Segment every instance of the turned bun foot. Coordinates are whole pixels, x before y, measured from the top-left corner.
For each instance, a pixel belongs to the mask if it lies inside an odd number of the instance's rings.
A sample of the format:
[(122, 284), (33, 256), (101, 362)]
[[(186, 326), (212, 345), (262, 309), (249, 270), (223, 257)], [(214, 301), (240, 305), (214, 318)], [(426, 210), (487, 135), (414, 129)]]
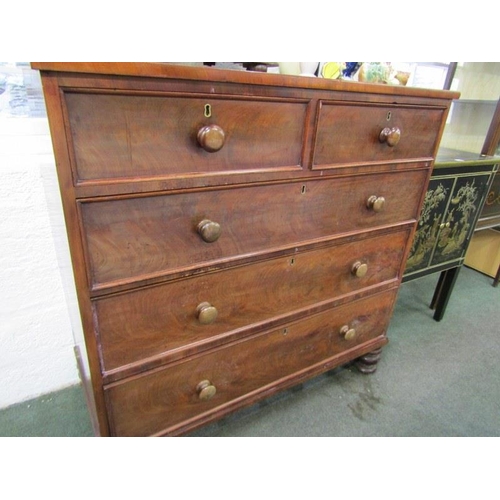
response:
[(368, 374), (375, 372), (377, 367), (377, 364), (381, 357), (382, 348), (373, 351), (362, 356), (355, 361), (355, 364), (357, 368), (361, 373)]

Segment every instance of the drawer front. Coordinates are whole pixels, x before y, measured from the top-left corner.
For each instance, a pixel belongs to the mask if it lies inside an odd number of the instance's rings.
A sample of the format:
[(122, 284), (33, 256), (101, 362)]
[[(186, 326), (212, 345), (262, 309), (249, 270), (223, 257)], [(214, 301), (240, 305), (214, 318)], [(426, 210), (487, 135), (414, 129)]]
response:
[[(395, 162), (405, 159), (433, 157), (443, 117), (444, 109), (425, 107), (397, 106), (366, 104), (347, 104), (323, 102), (320, 109), (316, 135), (313, 168), (324, 168), (329, 165), (360, 162)], [(395, 145), (388, 145), (396, 140), (397, 135), (393, 134), (382, 143), (380, 139), (381, 131), (387, 128), (400, 130), (399, 142)]]
[[(105, 389), (111, 415), (112, 430), (115, 435), (122, 436), (151, 435), (162, 431), (196, 415), (214, 410), (236, 399), (331, 358), (340, 353), (384, 334), (391, 314), (396, 292), (391, 291), (337, 308), (258, 336), (246, 341), (233, 344), (219, 350), (131, 380), (111, 386)], [(208, 380), (216, 389), (215, 395), (209, 400), (200, 399), (200, 382)], [(347, 325), (353, 338), (345, 339), (340, 332)]]
[(382, 283), (397, 280), (406, 246), (408, 229), (395, 233), (284, 257), (188, 279), (97, 300), (94, 305), (105, 371), (113, 369), (176, 349), (189, 348), (214, 339), (238, 334), (244, 330), (262, 328), (265, 321), (278, 320), (283, 316)]
[[(422, 170), (342, 178), (326, 180), (231, 189), (87, 202), (80, 202), (81, 213), (86, 240), (91, 286), (97, 289), (176, 272), (188, 273), (200, 267), (217, 266), (238, 259), (294, 247), (299, 244), (354, 231), (362, 231), (402, 221), (415, 220), (423, 186), (429, 172)], [(220, 227), (220, 237), (211, 242), (204, 241), (214, 232), (204, 232), (207, 220)], [(373, 196), (386, 199), (382, 210), (377, 212), (367, 207), (367, 201)]]
[[(78, 181), (196, 174), (248, 170), (269, 169), (301, 165), (301, 159), (307, 103), (234, 99), (230, 100), (218, 99), (212, 96), (198, 97), (176, 97), (129, 95), (114, 95), (67, 92), (65, 98), (76, 165), (76, 176)], [(222, 139), (221, 130), (224, 137), (221, 149), (207, 152), (200, 144), (210, 148), (219, 147)], [(202, 138), (198, 142), (198, 134), (203, 128)]]

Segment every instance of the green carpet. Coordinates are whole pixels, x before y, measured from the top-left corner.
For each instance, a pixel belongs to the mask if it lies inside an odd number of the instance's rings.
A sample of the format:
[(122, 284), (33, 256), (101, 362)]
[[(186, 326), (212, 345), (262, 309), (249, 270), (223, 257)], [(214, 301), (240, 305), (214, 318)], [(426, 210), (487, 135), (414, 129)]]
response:
[(315, 379), (268, 401), (195, 432), (193, 436), (484, 436), (500, 436), (500, 328), (499, 288), (492, 288), (491, 279), (468, 268), (462, 268), (444, 318), (439, 323), (432, 319), (433, 311), (428, 307), (439, 275), (433, 275), (402, 285), (388, 334), (390, 342), (384, 349), (376, 373), (362, 376), (354, 367), (345, 367)]
[(0, 411), (0, 436), (19, 437), (65, 437), (92, 436), (93, 432), (84, 397), (83, 389), (79, 386), (73, 386), (24, 403), (21, 403)]
[[(384, 349), (376, 373), (364, 376), (351, 366), (340, 368), (227, 417), (192, 433), (192, 437), (213, 436), (448, 436), (500, 436), (500, 328), (499, 288), (491, 287), (491, 278), (464, 267), (460, 273), (445, 315), (440, 323), (432, 319), (433, 312), (428, 308), (438, 276), (430, 276), (402, 285), (388, 334), (390, 342)], [(0, 411), (0, 436), (91, 436), (92, 430), (80, 387), (74, 387)]]

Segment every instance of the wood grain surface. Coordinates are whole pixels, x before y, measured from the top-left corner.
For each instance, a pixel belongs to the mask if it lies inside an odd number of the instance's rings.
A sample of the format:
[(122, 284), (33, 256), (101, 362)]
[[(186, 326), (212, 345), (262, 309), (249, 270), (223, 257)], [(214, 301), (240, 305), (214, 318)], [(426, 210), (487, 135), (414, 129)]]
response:
[[(201, 348), (205, 349), (216, 342), (249, 334), (270, 323), (282, 322), (292, 315), (307, 315), (312, 308), (323, 309), (340, 297), (384, 284), (394, 286), (398, 279), (408, 235), (408, 228), (396, 232), (304, 252), (231, 269), (218, 273), (208, 273), (167, 284), (102, 298), (95, 302), (96, 322), (102, 351), (104, 371), (108, 371), (134, 363), (159, 355), (181, 356), (183, 351), (189, 353)], [(217, 308), (218, 314), (214, 324), (202, 324), (197, 320), (196, 309), (201, 302), (208, 302)], [(356, 261), (368, 265), (368, 273), (360, 279), (351, 272)]]
[[(89, 389), (89, 406), (101, 436), (179, 435), (339, 365), (362, 358), (372, 371), (387, 340), (386, 332), (448, 110), (457, 93), (431, 90), (156, 63), (46, 63), (32, 63), (41, 73), (55, 155), (88, 360), (80, 376)], [(387, 142), (378, 140), (384, 126), (398, 130), (382, 135)], [(365, 264), (358, 278), (351, 270)], [(201, 310), (210, 312), (210, 318), (199, 318)]]
[[(279, 184), (133, 198), (128, 198), (80, 203), (90, 268), (92, 288), (96, 290), (150, 279), (171, 273), (215, 266), (239, 259), (243, 256), (258, 256), (269, 252), (300, 245), (318, 239), (332, 238), (342, 234), (365, 231), (392, 224), (417, 220), (421, 192), (417, 187), (423, 185), (428, 175), (427, 170), (416, 170), (411, 172), (380, 174), (299, 183)], [(198, 224), (206, 218), (221, 225), (221, 237), (210, 244), (202, 240), (196, 230)], [(383, 212), (375, 213), (367, 208), (367, 199), (373, 195), (385, 197), (386, 202)]]
[[(122, 436), (138, 436), (159, 433), (174, 425), (204, 412), (210, 411), (231, 401), (289, 377), (311, 366), (324, 362), (347, 350), (384, 334), (392, 311), (396, 291), (392, 291), (349, 304), (260, 335), (246, 341), (229, 345), (213, 352), (137, 378), (107, 387), (106, 394), (113, 413), (113, 433)], [(217, 391), (216, 395), (208, 401), (201, 401), (196, 391), (197, 383), (206, 379), (213, 383)], [(339, 333), (345, 324), (356, 330), (355, 339), (345, 340)]]

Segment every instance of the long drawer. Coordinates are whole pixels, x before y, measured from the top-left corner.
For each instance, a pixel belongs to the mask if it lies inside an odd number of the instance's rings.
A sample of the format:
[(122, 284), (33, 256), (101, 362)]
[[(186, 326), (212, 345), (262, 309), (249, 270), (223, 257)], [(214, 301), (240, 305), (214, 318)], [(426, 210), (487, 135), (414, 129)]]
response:
[(261, 329), (270, 321), (283, 321), (283, 316), (304, 311), (312, 307), (324, 307), (335, 298), (382, 284), (394, 285), (399, 276), (409, 228), (336, 246), (305, 252), (183, 280), (99, 299), (94, 302), (94, 314), (101, 347), (104, 372), (175, 350), (188, 350), (222, 339), (227, 340), (244, 332)]
[(396, 292), (392, 290), (324, 312), (286, 326), (228, 346), (133, 379), (108, 386), (105, 391), (110, 411), (112, 434), (119, 436), (142, 436), (162, 433), (184, 421), (222, 408), (226, 405), (255, 391), (263, 390), (270, 384), (276, 384), (302, 370), (311, 369), (341, 353), (385, 334)]
[(190, 273), (197, 269), (225, 265), (239, 259), (252, 257), (352, 232), (359, 232), (400, 222), (416, 220), (422, 190), (428, 174), (426, 168), (411, 171), (307, 181), (303, 183), (273, 184), (258, 186), (139, 197), (120, 198), (79, 202), (85, 236), (90, 285), (93, 290), (131, 283), (173, 273)]
[(206, 174), (301, 166), (307, 101), (264, 100), (239, 98), (225, 99), (211, 95), (183, 97), (163, 95), (114, 95), (69, 91), (64, 94), (73, 147), (77, 182), (126, 178), (145, 178), (159, 176)]
[(426, 106), (395, 105), (371, 103), (345, 103), (330, 101), (323, 101), (320, 108), (316, 135), (313, 168), (325, 168), (343, 163), (364, 162), (395, 162), (405, 159), (432, 157), (436, 149), (437, 139), (445, 109)]

